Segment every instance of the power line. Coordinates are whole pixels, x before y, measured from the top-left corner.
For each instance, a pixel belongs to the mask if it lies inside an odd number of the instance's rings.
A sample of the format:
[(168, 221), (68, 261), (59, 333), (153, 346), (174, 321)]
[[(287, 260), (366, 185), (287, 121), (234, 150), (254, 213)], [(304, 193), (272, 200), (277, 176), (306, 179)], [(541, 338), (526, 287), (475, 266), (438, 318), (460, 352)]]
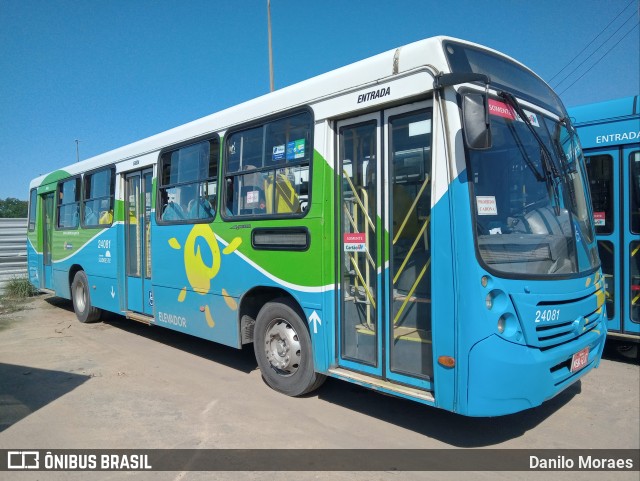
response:
[(595, 62), (579, 77), (567, 87), (558, 94), (560, 95), (565, 92), (572, 86), (582, 78), (596, 65), (607, 55), (625, 38), (640, 24), (640, 22), (638, 22), (622, 37)]
[(634, 11), (631, 16), (626, 19), (604, 42), (591, 53), (579, 64), (568, 74), (555, 84), (554, 89), (557, 88), (574, 73), (588, 60), (610, 40), (631, 20), (636, 16), (636, 12)]
[(559, 71), (555, 75), (549, 79), (548, 84), (554, 79), (585, 51), (586, 51), (588, 47), (592, 45), (606, 30), (630, 5), (637, 0), (631, 0), (616, 16), (613, 20), (602, 29), (582, 50), (569, 62)]

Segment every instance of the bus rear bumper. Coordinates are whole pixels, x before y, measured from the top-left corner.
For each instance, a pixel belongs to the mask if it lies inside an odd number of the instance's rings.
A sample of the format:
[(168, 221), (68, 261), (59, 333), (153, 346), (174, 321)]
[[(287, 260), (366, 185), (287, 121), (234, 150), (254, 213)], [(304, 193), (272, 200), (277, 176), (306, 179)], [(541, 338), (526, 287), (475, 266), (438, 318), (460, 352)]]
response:
[[(552, 398), (599, 365), (606, 336), (606, 328), (601, 320), (598, 326), (574, 340), (546, 350), (509, 342), (496, 335), (490, 336), (472, 347), (469, 358), (469, 375), (466, 416), (493, 416), (509, 414), (541, 405), (545, 401)], [(585, 366), (576, 372), (571, 372), (572, 356), (588, 347), (589, 349), (588, 359)]]

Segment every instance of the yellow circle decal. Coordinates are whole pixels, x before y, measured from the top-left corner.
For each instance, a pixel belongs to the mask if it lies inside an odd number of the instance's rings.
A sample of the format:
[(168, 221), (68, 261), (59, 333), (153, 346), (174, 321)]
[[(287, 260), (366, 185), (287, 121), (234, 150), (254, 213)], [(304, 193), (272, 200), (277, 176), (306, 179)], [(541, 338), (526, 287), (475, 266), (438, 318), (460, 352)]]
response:
[[(217, 241), (213, 232), (209, 226), (205, 224), (196, 224), (192, 229), (186, 240), (184, 248), (184, 263), (187, 277), (190, 284), (194, 291), (203, 295), (209, 292), (210, 288), (210, 282), (217, 274), (220, 268), (221, 255)], [(203, 238), (211, 251), (212, 257), (212, 265), (210, 266), (203, 261), (200, 249), (200, 245), (196, 246), (197, 238)]]

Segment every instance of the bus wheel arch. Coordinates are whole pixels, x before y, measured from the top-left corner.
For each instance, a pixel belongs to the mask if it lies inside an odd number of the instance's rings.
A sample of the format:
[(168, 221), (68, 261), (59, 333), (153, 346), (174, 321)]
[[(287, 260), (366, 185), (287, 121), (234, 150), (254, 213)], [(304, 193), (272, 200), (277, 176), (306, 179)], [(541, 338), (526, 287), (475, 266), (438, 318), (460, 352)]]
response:
[(92, 305), (88, 279), (83, 269), (79, 268), (70, 272), (70, 276), (73, 271), (73, 280), (71, 284), (70, 292), (75, 314), (79, 321), (85, 323), (97, 322), (100, 319), (102, 311)]
[[(297, 305), (297, 301), (288, 293), (284, 290), (276, 287), (257, 286), (251, 289), (242, 295), (239, 303), (238, 318), (242, 344), (248, 344), (254, 342), (254, 332), (255, 324), (258, 314), (263, 306), (267, 303), (279, 298), (290, 298), (292, 302)], [(297, 310), (302, 311), (299, 305)]]
[(304, 313), (299, 305), (290, 295), (271, 299), (262, 306), (256, 317), (253, 335), (254, 353), (263, 378), (268, 385), (275, 390), (291, 396), (301, 396), (318, 388), (325, 381), (325, 376), (316, 372), (314, 367), (313, 352), (310, 333)]

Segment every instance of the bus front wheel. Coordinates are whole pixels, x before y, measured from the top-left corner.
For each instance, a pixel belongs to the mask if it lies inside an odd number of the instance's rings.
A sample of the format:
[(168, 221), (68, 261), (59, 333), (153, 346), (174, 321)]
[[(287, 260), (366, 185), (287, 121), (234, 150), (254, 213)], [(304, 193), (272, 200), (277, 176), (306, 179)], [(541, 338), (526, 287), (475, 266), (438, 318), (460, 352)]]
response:
[(266, 383), (274, 389), (290, 396), (299, 396), (314, 390), (324, 382), (325, 376), (314, 372), (312, 347), (309, 331), (291, 301), (283, 298), (268, 303), (264, 305), (257, 316), (254, 333), (254, 349), (256, 358), (263, 377)]
[(74, 310), (77, 317), (81, 322), (86, 323), (98, 321), (101, 314), (101, 310), (92, 306), (91, 302), (88, 279), (84, 271), (78, 271), (75, 275), (71, 287), (71, 292)]

